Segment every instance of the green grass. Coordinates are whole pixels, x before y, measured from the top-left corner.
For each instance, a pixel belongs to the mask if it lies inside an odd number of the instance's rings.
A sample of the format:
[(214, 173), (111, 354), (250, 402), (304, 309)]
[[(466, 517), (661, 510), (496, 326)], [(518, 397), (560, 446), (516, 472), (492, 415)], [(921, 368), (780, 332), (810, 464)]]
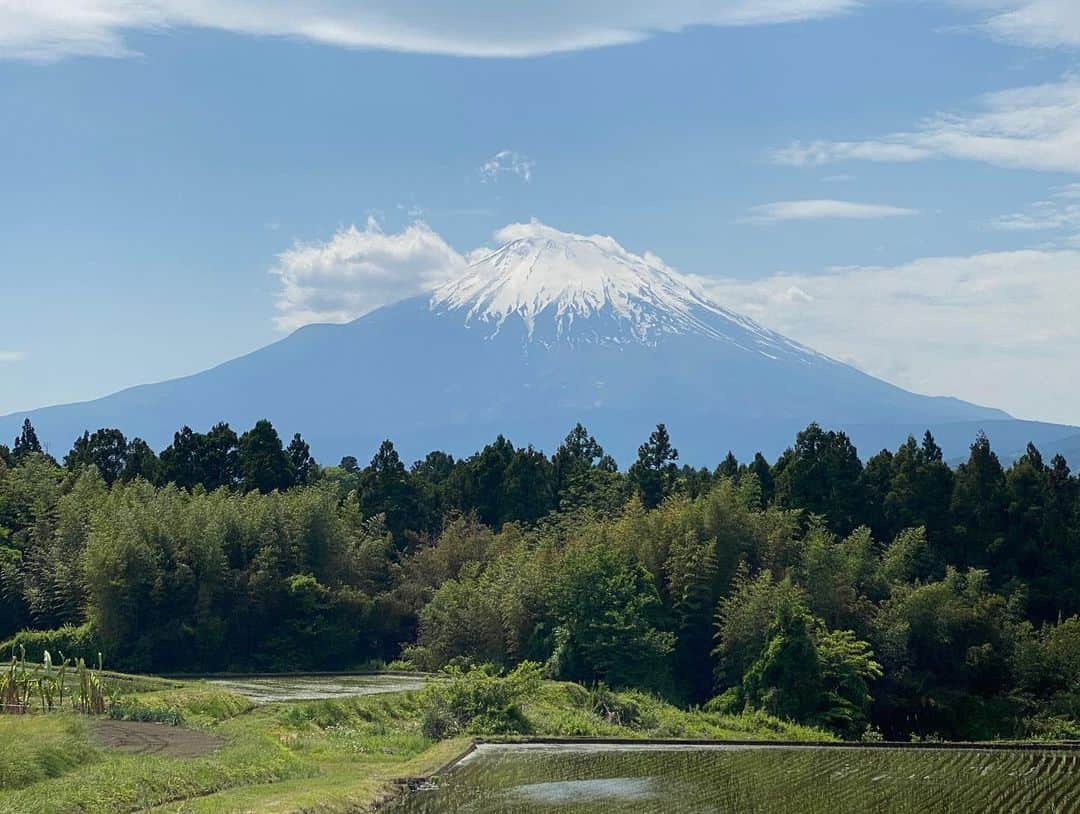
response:
[(123, 720), (162, 722), (177, 725), (182, 724), (201, 728), (210, 727), (252, 710), (255, 705), (243, 696), (218, 688), (199, 684), (188, 687), (180, 686), (172, 689), (125, 695), (117, 699), (110, 712), (110, 717)]
[(150, 809), (216, 811), (312, 810), (313, 800), (323, 801), (321, 810), (352, 810), (391, 792), (395, 778), (434, 771), (451, 756), (445, 751), (460, 752), (464, 744), (434, 744), (420, 734), (418, 700), (415, 693), (256, 707), (242, 696), (199, 682), (123, 696), (113, 717), (157, 721), (178, 720), (224, 739), (223, 749), (203, 757), (186, 759), (133, 755), (92, 745), (93, 720), (69, 713), (0, 717), (0, 812), (6, 814), (66, 813), (99, 814)]
[(94, 763), (100, 758), (100, 753), (90, 743), (87, 737), (85, 721), (65, 715), (46, 718), (35, 716), (0, 716), (0, 794), (8, 790), (19, 789), (52, 778), (56, 778), (77, 767)]

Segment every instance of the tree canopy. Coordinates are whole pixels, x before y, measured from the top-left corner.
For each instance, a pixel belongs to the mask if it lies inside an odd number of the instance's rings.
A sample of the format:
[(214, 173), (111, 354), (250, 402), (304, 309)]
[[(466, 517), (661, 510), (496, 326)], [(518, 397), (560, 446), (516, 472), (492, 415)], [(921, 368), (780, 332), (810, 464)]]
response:
[(449, 665), (537, 663), (552, 677), (650, 690), (675, 700), (729, 711), (758, 710), (831, 729), (847, 737), (1080, 736), (1080, 484), (1061, 456), (1047, 462), (1033, 445), (1004, 463), (983, 435), (974, 440), (967, 460), (952, 469), (929, 433), (861, 461), (848, 436), (810, 425), (773, 465), (760, 454), (744, 463), (729, 454), (712, 469), (681, 466), (667, 427), (658, 424), (624, 473), (583, 425), (575, 426), (551, 456), (501, 437), (463, 459), (437, 450), (408, 466), (387, 439), (364, 466), (356, 455), (322, 468), (297, 432), (286, 447), (274, 425), (263, 419), (240, 435), (223, 422), (202, 433), (183, 426), (161, 453), (111, 427), (84, 432), (59, 464), (43, 450), (29, 421), (11, 449), (0, 449), (0, 638), (92, 657), (99, 648), (117, 668), (155, 671), (333, 669), (403, 658), (427, 670)]

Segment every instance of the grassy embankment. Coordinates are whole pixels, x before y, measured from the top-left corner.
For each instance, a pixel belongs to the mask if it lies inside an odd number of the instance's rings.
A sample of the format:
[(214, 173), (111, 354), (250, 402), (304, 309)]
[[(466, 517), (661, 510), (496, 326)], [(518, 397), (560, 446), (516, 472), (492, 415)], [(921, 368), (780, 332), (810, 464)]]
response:
[[(422, 735), (420, 693), (408, 692), (347, 699), (270, 704), (257, 707), (239, 695), (203, 683), (131, 682), (116, 711), (128, 719), (175, 722), (221, 738), (221, 749), (196, 759), (131, 754), (96, 745), (93, 734), (95, 719), (68, 712), (0, 717), (0, 814), (112, 813), (129, 811), (182, 812), (330, 812), (363, 811), (395, 791), (401, 778), (429, 776), (457, 755), (469, 744), (469, 735), (436, 742)], [(636, 692), (617, 696), (637, 711), (630, 725), (621, 725), (596, 712), (590, 693), (577, 685), (548, 683), (524, 707), (529, 734), (547, 736), (663, 737), (810, 740), (830, 739), (820, 731), (786, 724), (764, 716), (725, 716), (679, 709)]]

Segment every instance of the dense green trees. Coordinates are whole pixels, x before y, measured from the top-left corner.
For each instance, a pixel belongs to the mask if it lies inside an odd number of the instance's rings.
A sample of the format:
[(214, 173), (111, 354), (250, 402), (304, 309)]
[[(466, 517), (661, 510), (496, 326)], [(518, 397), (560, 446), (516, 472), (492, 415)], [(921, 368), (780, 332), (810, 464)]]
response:
[(202, 434), (184, 426), (159, 456), (144, 442), (107, 427), (78, 437), (61, 465), (44, 453), (29, 422), (11, 450), (0, 449), (0, 640), (27, 628), (32, 646), (99, 646), (116, 667), (161, 670), (333, 668), (404, 656), (422, 668), (489, 663), (505, 668), (534, 661), (552, 677), (646, 688), (678, 700), (727, 710), (761, 709), (858, 738), (871, 727), (888, 736), (1080, 735), (1080, 484), (1060, 456), (1047, 463), (1033, 446), (1005, 467), (984, 436), (974, 440), (968, 460), (952, 470), (929, 434), (861, 461), (847, 436), (810, 425), (773, 466), (760, 455), (744, 464), (729, 455), (713, 469), (682, 468), (667, 429), (659, 424), (624, 474), (585, 427), (576, 425), (551, 457), (502, 437), (463, 460), (437, 450), (409, 467), (386, 440), (365, 467), (353, 456), (337, 467), (320, 468), (298, 433), (287, 446), (267, 420), (239, 435), (224, 422)]
[(14, 444), (12, 449), (14, 460), (20, 460), (30, 455), (44, 452), (36, 433), (29, 419), (25, 419), (19, 436), (14, 440)]
[(76, 440), (71, 450), (64, 459), (65, 467), (74, 470), (94, 466), (107, 484), (111, 484), (119, 478), (123, 472), (127, 461), (128, 451), (128, 442), (123, 433), (115, 429), (104, 428), (92, 433), (86, 432)]
[(656, 429), (639, 449), (638, 458), (628, 471), (628, 478), (634, 486), (643, 505), (647, 508), (655, 508), (673, 489), (678, 474), (678, 470), (675, 462), (678, 458), (678, 451), (673, 447), (665, 425), (659, 423)]
[(275, 490), (286, 489), (295, 483), (295, 473), (290, 456), (286, 452), (276, 430), (268, 420), (257, 421), (253, 428), (243, 434), (238, 441), (237, 448), (238, 471), (241, 487), (244, 491), (256, 490), (265, 494)]
[(160, 478), (163, 483), (173, 483), (182, 488), (191, 489), (199, 484), (209, 491), (226, 486), (234, 486), (238, 479), (237, 456), (238, 436), (226, 423), (218, 423), (206, 434), (198, 433), (186, 426), (176, 433), (172, 445), (161, 452), (160, 460), (161, 468)]
[(267, 665), (279, 667), (341, 664), (370, 645), (364, 638), (371, 599), (360, 590), (367, 576), (362, 550), (368, 538), (350, 527), (334, 493), (324, 488), (298, 489), (273, 495), (185, 492), (173, 486), (157, 489), (142, 481), (112, 489), (95, 515), (84, 554), (89, 618), (106, 647), (133, 667), (180, 670)]
[(850, 531), (862, 521), (865, 504), (861, 479), (863, 470), (855, 449), (847, 435), (841, 432), (825, 431), (815, 424), (798, 434), (795, 444), (780, 457), (773, 469), (776, 499), (783, 506), (802, 509), (826, 517), (831, 528), (842, 533)]

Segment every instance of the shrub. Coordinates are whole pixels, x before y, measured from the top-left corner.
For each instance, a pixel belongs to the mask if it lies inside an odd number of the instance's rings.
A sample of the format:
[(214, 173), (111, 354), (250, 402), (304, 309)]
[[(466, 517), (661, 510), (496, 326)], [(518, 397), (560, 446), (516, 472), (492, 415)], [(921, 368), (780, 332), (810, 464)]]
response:
[(538, 663), (524, 661), (508, 674), (502, 675), (494, 666), (486, 665), (466, 671), (451, 666), (443, 672), (445, 680), (433, 682), (423, 692), (422, 730), (428, 738), (442, 739), (466, 732), (478, 734), (507, 734), (528, 732), (528, 725), (521, 708), (522, 702), (539, 691), (542, 669)]
[(643, 727), (643, 716), (641, 707), (636, 700), (628, 695), (619, 695), (601, 682), (590, 690), (590, 702), (591, 711), (606, 722), (620, 727), (639, 728)]
[(62, 653), (65, 658), (72, 659), (82, 658), (89, 664), (97, 663), (98, 655), (103, 649), (98, 636), (89, 622), (78, 626), (66, 625), (57, 629), (44, 631), (24, 630), (18, 633), (0, 645), (0, 657), (7, 658), (25, 648), (25, 659), (31, 662), (42, 662), (47, 649), (55, 659)]
[(110, 717), (122, 720), (155, 722), (173, 724), (216, 722), (224, 721), (251, 710), (255, 705), (241, 695), (221, 689), (198, 685), (190, 688), (186, 687), (156, 692), (114, 697), (109, 710)]
[(181, 710), (175, 708), (154, 706), (147, 705), (133, 698), (115, 700), (109, 709), (109, 717), (116, 720), (162, 723), (177, 726), (183, 725), (185, 719)]

